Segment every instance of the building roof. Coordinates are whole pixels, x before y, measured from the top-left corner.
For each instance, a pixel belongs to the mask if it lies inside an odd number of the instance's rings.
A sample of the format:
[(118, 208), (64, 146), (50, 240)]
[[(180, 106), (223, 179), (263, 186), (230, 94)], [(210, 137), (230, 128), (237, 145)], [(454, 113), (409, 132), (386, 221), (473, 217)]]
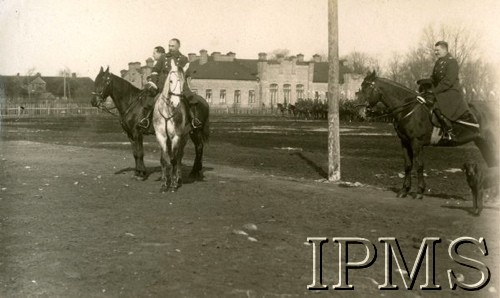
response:
[[(40, 82), (39, 79), (46, 84), (46, 91), (51, 93), (56, 96), (60, 96), (63, 92), (64, 78), (59, 76), (39, 76), (36, 78), (25, 76), (6, 76), (0, 75), (0, 81), (2, 81), (7, 92), (16, 88), (21, 88), (32, 82)], [(94, 89), (94, 84), (93, 80), (87, 77), (67, 77), (66, 80), (70, 87), (72, 97), (75, 98), (79, 97), (84, 98), (88, 98)]]
[[(314, 66), (313, 81), (315, 83), (328, 83), (328, 79), (329, 63), (327, 62), (316, 62)], [(349, 72), (349, 69), (341, 63), (340, 62), (339, 75), (339, 83), (342, 84), (344, 83), (344, 74)]]
[[(210, 79), (233, 80), (246, 80), (253, 81), (258, 79), (258, 64), (259, 60), (255, 59), (236, 59), (232, 62), (226, 61), (214, 61), (213, 56), (208, 56), (207, 63), (200, 65), (200, 59), (196, 60), (190, 63), (190, 68), (192, 79)], [(328, 76), (329, 62), (298, 62), (297, 60), (296, 65), (307, 65), (310, 63), (314, 63), (313, 83), (328, 83)], [(340, 63), (340, 72), (339, 81), (340, 85), (344, 82), (343, 78), (343, 74), (350, 72), (347, 67)], [(265, 60), (269, 64), (279, 64), (278, 60)]]
[(46, 84), (46, 82), (39, 76), (38, 75), (35, 79), (30, 82), (32, 84)]
[(193, 79), (208, 79), (231, 80), (238, 80), (255, 81), (258, 79), (257, 74), (257, 60), (253, 62), (246, 60), (234, 59), (234, 62), (224, 61), (214, 61), (212, 57), (208, 57), (208, 61), (204, 64), (200, 66), (200, 60), (197, 60), (190, 63), (189, 69)]

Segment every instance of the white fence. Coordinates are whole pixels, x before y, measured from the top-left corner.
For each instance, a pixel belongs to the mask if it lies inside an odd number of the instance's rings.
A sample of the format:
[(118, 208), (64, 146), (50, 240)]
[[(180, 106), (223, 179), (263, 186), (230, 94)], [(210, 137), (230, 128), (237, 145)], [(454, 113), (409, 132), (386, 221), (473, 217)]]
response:
[[(0, 104), (0, 116), (5, 118), (12, 117), (28, 117), (59, 116), (97, 115), (110, 115), (104, 111), (103, 111), (84, 103), (79, 104), (73, 103), (52, 103), (14, 104), (11, 103), (7, 104)], [(210, 114), (229, 115), (283, 115), (277, 108), (264, 108), (228, 107), (224, 107), (210, 106)], [(285, 115), (289, 115), (288, 114), (285, 110)], [(114, 108), (112, 111), (117, 112)]]
[(33, 103), (31, 104), (0, 104), (0, 116), (5, 117), (22, 117), (45, 116), (59, 116), (82, 115), (93, 115), (102, 114), (103, 112), (89, 104), (61, 103)]

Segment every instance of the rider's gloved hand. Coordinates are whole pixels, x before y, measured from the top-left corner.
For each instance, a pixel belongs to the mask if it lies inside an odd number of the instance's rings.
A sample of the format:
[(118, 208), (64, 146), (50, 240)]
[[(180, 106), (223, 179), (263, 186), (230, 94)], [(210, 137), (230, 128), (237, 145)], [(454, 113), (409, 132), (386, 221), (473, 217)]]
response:
[(157, 85), (152, 82), (153, 81), (149, 81), (146, 83), (146, 87), (149, 89), (151, 89), (158, 90), (158, 89)]

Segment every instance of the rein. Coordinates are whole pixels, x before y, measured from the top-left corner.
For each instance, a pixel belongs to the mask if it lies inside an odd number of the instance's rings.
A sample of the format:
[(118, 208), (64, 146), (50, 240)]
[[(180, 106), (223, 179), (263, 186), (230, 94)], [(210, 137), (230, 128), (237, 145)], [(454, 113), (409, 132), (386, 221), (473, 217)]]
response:
[[(388, 116), (392, 116), (393, 117), (407, 109), (408, 107), (413, 105), (413, 107), (411, 111), (406, 114), (400, 119), (398, 120), (400, 121), (406, 118), (415, 112), (416, 108), (420, 106), (419, 104), (423, 105), (425, 108), (425, 99), (417, 95), (416, 100), (412, 100), (405, 103), (399, 106), (394, 107), (389, 109), (389, 112), (383, 114), (375, 117), (372, 117), (372, 119), (377, 119)], [(414, 99), (413, 95), (404, 99), (404, 101), (411, 99)], [(370, 87), (375, 88), (375, 82), (371, 82)]]

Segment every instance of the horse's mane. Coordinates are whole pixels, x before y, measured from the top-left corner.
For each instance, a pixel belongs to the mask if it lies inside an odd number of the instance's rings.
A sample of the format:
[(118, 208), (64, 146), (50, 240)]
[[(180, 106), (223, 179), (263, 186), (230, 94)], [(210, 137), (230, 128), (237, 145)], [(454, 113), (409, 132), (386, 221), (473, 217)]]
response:
[(122, 84), (126, 86), (128, 88), (132, 90), (130, 91), (140, 92), (144, 90), (138, 88), (128, 81), (112, 73), (111, 72), (112, 77)]
[(399, 83), (389, 79), (385, 78), (378, 77), (379, 80), (392, 86), (396, 88), (402, 89), (407, 92), (412, 93), (412, 95), (416, 95), (417, 93), (417, 92)]

